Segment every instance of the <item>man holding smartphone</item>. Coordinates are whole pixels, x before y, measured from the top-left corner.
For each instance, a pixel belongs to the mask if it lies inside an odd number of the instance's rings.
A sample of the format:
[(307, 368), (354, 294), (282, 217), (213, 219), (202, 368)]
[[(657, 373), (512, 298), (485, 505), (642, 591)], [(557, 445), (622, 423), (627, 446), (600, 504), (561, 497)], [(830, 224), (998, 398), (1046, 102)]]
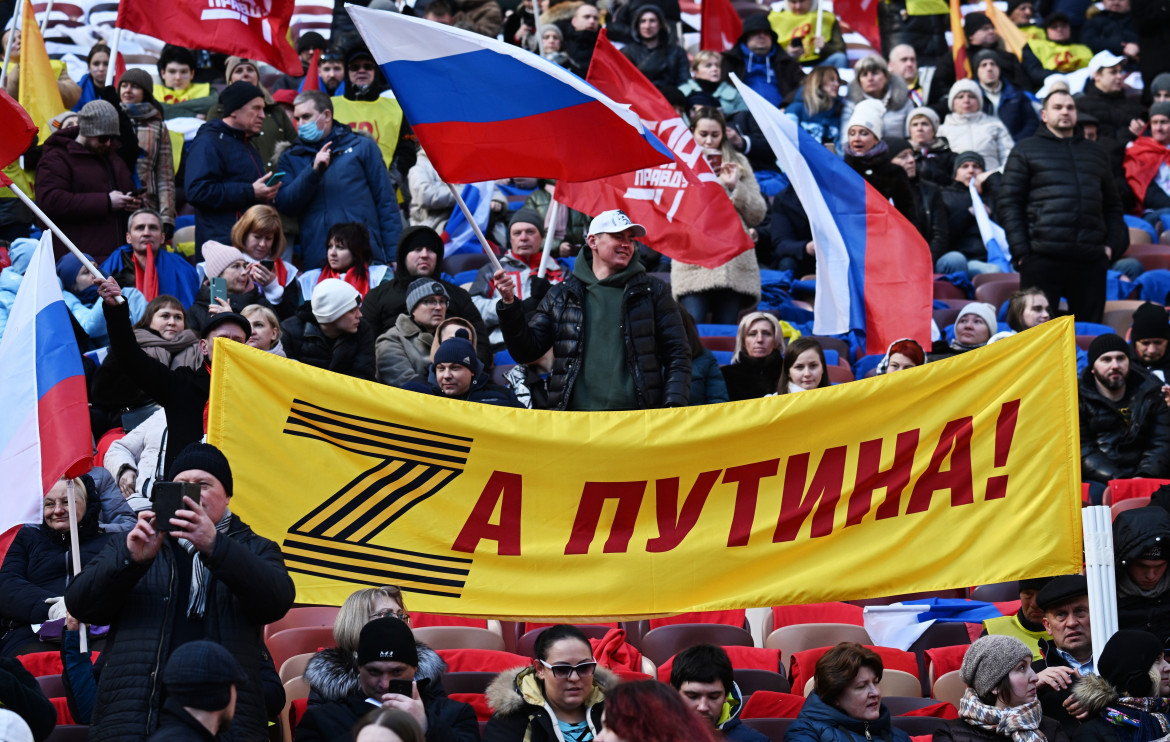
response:
[(200, 497), (185, 496), (168, 523), (161, 523), (152, 510), (143, 511), (125, 539), (112, 539), (102, 553), (68, 587), (65, 598), (70, 614), (85, 622), (112, 626), (104, 654), (105, 665), (100, 678), (90, 736), (94, 740), (144, 740), (158, 727), (162, 700), (162, 687), (158, 680), (172, 652), (189, 641), (212, 640), (232, 653), (248, 680), (237, 685), (237, 703), (229, 739), (263, 739), (268, 719), (261, 671), (267, 655), (261, 638), (263, 626), (284, 617), (296, 597), (279, 545), (258, 535), (229, 510), (234, 484), (230, 465), (223, 453), (209, 444), (195, 443), (184, 448), (167, 470), (172, 482), (194, 484)]
[(356, 722), (373, 708), (395, 708), (410, 714), (423, 729), (427, 742), (479, 742), (479, 729), (473, 708), (468, 704), (452, 700), (432, 690), (427, 680), (415, 680), (419, 662), (415, 639), (409, 626), (397, 617), (382, 617), (367, 623), (360, 632), (357, 655), (359, 688), (344, 698), (310, 706), (297, 726), (293, 742), (331, 741), (348, 739)]

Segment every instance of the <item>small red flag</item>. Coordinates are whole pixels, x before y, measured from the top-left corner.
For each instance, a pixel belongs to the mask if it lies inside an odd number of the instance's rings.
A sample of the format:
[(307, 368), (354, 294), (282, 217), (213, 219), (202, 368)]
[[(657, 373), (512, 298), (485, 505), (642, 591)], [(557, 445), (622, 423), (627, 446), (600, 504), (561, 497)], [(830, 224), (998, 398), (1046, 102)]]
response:
[(742, 33), (742, 20), (729, 0), (701, 0), (701, 49), (723, 52), (732, 48)]
[(319, 61), (321, 53), (321, 49), (315, 49), (303, 81), (302, 91), (315, 90), (320, 90)]
[[(0, 128), (5, 134), (0, 140), (0, 170), (18, 160), (36, 139), (38, 129), (27, 111), (15, 100), (2, 89), (0, 89)], [(0, 182), (5, 187), (11, 183), (10, 179), (8, 182)]]
[(124, 55), (119, 51), (117, 54), (115, 62), (115, 80), (117, 80), (119, 84), (123, 75), (126, 70), (126, 65)]

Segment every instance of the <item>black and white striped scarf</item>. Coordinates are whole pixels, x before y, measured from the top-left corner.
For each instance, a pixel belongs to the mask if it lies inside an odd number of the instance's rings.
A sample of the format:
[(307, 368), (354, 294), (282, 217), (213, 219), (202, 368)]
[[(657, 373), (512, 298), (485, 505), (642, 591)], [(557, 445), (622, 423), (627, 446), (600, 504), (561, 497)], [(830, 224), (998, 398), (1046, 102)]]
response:
[[(188, 611), (188, 618), (202, 619), (206, 603), (207, 577), (207, 570), (194, 545), (190, 540), (179, 538), (178, 543), (187, 553), (192, 555), (192, 570)], [(227, 532), (231, 517), (230, 508), (225, 508), (224, 514), (216, 526), (216, 532), (223, 535)]]

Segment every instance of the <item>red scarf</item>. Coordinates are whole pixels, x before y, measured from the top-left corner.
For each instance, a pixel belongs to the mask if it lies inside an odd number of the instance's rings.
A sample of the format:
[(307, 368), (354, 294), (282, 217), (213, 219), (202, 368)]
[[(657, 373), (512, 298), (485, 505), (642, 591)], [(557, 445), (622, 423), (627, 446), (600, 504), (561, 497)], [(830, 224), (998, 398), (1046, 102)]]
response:
[[(207, 400), (203, 412), (203, 429), (205, 436), (208, 428), (209, 406), (210, 399)], [(211, 366), (209, 361), (205, 359), (204, 363), (204, 367), (210, 377), (211, 371)], [(214, 342), (213, 338), (212, 342)]]
[(338, 278), (343, 280), (355, 288), (364, 299), (369, 290), (369, 275), (367, 270), (366, 275), (360, 278), (355, 275), (357, 273), (352, 268), (341, 274), (334, 271), (330, 266), (327, 265), (322, 268), (318, 282), (330, 278)]
[(276, 258), (274, 271), (280, 286), (284, 286), (287, 285), (288, 277), (287, 267), (283, 260), (277, 259)]
[(157, 297), (159, 292), (157, 273), (153, 248), (148, 242), (146, 249), (146, 266), (144, 270), (135, 257), (133, 261), (135, 272), (135, 285), (144, 296), (148, 302)]
[[(545, 278), (551, 283), (559, 283), (562, 279), (562, 272), (558, 263), (552, 260), (550, 254), (550, 265), (545, 274)], [(528, 257), (527, 263), (529, 268), (534, 274), (538, 273), (543, 255), (543, 250), (541, 250)], [(514, 253), (512, 257), (516, 257)]]

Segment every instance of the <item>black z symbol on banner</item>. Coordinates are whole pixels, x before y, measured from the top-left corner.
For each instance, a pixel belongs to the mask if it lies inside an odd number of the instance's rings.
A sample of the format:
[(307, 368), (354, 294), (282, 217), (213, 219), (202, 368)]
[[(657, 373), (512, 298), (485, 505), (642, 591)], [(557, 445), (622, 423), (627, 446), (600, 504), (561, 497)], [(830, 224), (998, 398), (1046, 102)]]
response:
[(473, 439), (330, 410), (298, 399), (293, 401), (283, 433), (316, 440), (378, 460), (372, 467), (361, 473), (289, 529), (283, 547), (289, 571), (374, 586), (395, 585), (412, 592), (459, 598), (471, 565), (472, 559), (391, 548), (368, 542), (418, 504), (432, 496), (461, 474)]

